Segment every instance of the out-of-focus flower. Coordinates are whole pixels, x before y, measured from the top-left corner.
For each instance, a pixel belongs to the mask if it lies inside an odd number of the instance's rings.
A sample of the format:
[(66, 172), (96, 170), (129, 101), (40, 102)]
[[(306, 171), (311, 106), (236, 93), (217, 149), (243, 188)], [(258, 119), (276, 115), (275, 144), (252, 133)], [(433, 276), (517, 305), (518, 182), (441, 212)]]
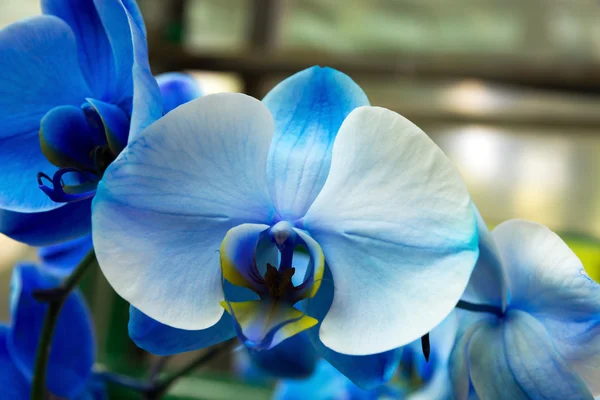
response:
[(160, 89), (164, 113), (166, 114), (179, 106), (197, 98), (202, 96), (203, 93), (198, 82), (191, 76), (183, 73), (173, 72), (158, 75), (156, 79)]
[(306, 399), (323, 400), (374, 400), (381, 399), (388, 389), (381, 387), (369, 390), (364, 390), (355, 385), (352, 381), (342, 374), (325, 360), (321, 360), (318, 364), (315, 372), (310, 378), (302, 380), (286, 380), (282, 381), (277, 385), (273, 398), (275, 400), (302, 400)]
[(92, 239), (91, 235), (87, 235), (77, 239), (49, 246), (38, 248), (38, 254), (42, 267), (57, 276), (63, 278), (70, 275), (84, 257), (93, 247)]
[(431, 350), (428, 362), (424, 357), (421, 340), (416, 341), (403, 348), (402, 358), (397, 376), (402, 394), (401, 398), (409, 400), (452, 400), (452, 387), (449, 374), (449, 360), (456, 336), (458, 322), (454, 312), (430, 333)]
[(456, 400), (478, 398), (482, 400), (509, 399), (591, 399), (600, 393), (600, 286), (587, 275), (579, 259), (557, 235), (544, 226), (521, 220), (513, 220), (500, 224), (490, 234), (481, 218), (479, 218), (481, 256), (464, 297), (471, 311), (460, 310), (461, 324), (459, 336), (451, 357), (450, 371)]
[[(449, 376), (448, 362), (456, 334), (457, 324), (456, 316), (452, 314), (430, 333), (431, 345), (430, 360), (426, 361), (422, 351), (421, 340), (416, 341), (403, 348), (400, 366), (393, 383), (376, 387), (370, 390), (363, 390), (325, 361), (320, 361), (314, 374), (308, 379), (299, 380), (289, 379), (282, 380), (278, 383), (275, 393), (274, 398), (278, 400), (313, 399), (331, 400), (340, 399), (349, 400), (380, 399), (384, 398), (414, 400), (452, 400), (452, 389)], [(274, 359), (274, 364), (270, 370), (274, 371), (277, 377), (276, 363)], [(253, 371), (259, 370), (254, 362)]]
[(0, 178), (0, 232), (20, 241), (39, 246), (60, 242), (82, 236), (91, 230), (91, 200), (107, 166), (117, 157), (129, 140), (145, 127), (144, 121), (156, 119), (162, 115), (161, 90), (169, 107), (196, 94), (197, 86), (178, 75), (162, 76), (160, 90), (148, 67), (145, 26), (135, 0), (42, 0), (43, 15), (17, 22), (0, 31), (0, 69), (4, 78), (0, 90), (0, 144), (4, 150), (0, 154), (3, 172)]
[[(233, 336), (231, 318), (236, 333), (248, 348), (268, 350), (297, 333), (307, 331), (316, 350), (338, 369), (359, 372), (352, 380), (366, 383), (390, 378), (398, 358), (394, 349), (418, 339), (442, 321), (452, 310), (465, 288), (477, 257), (477, 230), (469, 196), (456, 169), (425, 133), (400, 115), (382, 108), (371, 107), (361, 89), (347, 76), (332, 69), (315, 67), (299, 73), (279, 84), (261, 102), (241, 94), (224, 93), (202, 97), (170, 112), (139, 135), (107, 170), (94, 201), (94, 241), (101, 268), (116, 291), (144, 314), (174, 328), (186, 339), (192, 329), (205, 336), (205, 345)], [(308, 266), (300, 266), (294, 259), (300, 249), (310, 255)]]
[[(36, 290), (53, 288), (60, 284), (59, 278), (36, 265), (24, 264), (16, 267), (13, 273), (10, 302), (11, 319), (9, 325), (0, 325), (0, 386), (3, 398), (14, 400), (29, 399), (38, 342), (48, 304), (35, 300), (33, 294)], [(50, 349), (50, 355), (47, 373), (47, 389), (54, 395), (61, 398), (83, 400), (104, 399), (104, 392), (92, 376), (92, 367), (95, 356), (95, 346), (91, 321), (89, 312), (80, 293), (76, 291), (69, 295), (60, 314)]]

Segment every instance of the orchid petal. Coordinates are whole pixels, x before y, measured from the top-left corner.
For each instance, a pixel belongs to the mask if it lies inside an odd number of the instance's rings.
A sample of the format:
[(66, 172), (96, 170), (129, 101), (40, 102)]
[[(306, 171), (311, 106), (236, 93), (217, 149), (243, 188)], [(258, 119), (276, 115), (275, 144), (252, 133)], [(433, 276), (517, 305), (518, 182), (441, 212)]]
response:
[(15, 240), (34, 246), (46, 246), (78, 238), (91, 232), (91, 199), (67, 204), (53, 210), (35, 213), (23, 213), (0, 210), (0, 232), (10, 237)]
[(165, 114), (182, 105), (203, 95), (202, 91), (197, 80), (191, 76), (183, 73), (172, 72), (158, 75), (156, 78), (158, 84), (161, 92), (163, 108)]
[(453, 312), (458, 318), (458, 327), (454, 344), (451, 350), (449, 361), (449, 373), (453, 388), (454, 400), (478, 400), (471, 397), (474, 393), (470, 381), (468, 355), (468, 350), (471, 339), (476, 331), (486, 325), (497, 323), (498, 319), (496, 315), (488, 313), (478, 313), (457, 309)]
[(3, 325), (0, 325), (0, 388), (2, 388), (2, 393), (5, 398), (12, 400), (29, 400), (30, 387), (27, 381), (14, 364), (14, 363), (7, 349), (7, 338), (9, 334), (9, 328)]
[(567, 361), (588, 383), (593, 392), (600, 393), (600, 385), (598, 378), (600, 371), (600, 285), (592, 280), (586, 273), (580, 260), (558, 236), (547, 228), (535, 223), (517, 220), (503, 222), (492, 232), (508, 273), (511, 291), (511, 304), (532, 314), (543, 324), (555, 343), (558, 351)]
[(511, 303), (529, 312), (541, 321), (553, 339), (559, 352), (583, 377), (594, 392), (600, 393), (600, 385), (597, 379), (600, 369), (600, 286), (588, 276), (578, 258), (558, 236), (544, 226), (530, 222), (514, 220), (499, 225), (493, 232), (494, 236), (508, 273), (511, 287)]
[(147, 45), (145, 33), (132, 16), (128, 9), (134, 10), (130, 2), (125, 6), (121, 0), (92, 0), (96, 9), (110, 45), (110, 55), (114, 63), (114, 75), (112, 83), (113, 89), (109, 97), (100, 97), (100, 100), (108, 101), (119, 106), (130, 115), (132, 98), (134, 93), (134, 79), (132, 73), (135, 62), (139, 62), (135, 52), (142, 51), (147, 63)]
[(56, 170), (43, 154), (40, 148), (38, 134), (41, 119), (48, 111), (57, 106), (68, 105), (79, 106), (90, 92), (81, 74), (77, 58), (75, 39), (72, 32), (66, 24), (58, 18), (50, 16), (40, 16), (12, 24), (0, 31), (0, 69), (3, 73), (4, 80), (0, 89), (0, 146), (11, 151), (3, 151), (0, 160), (3, 170), (0, 182), (0, 207), (8, 211), (21, 212), (38, 212), (51, 210), (60, 206), (49, 199), (36, 185), (36, 174), (41, 171), (51, 173)]
[(593, 400), (593, 397), (583, 379), (574, 371), (568, 365), (557, 352), (548, 333), (542, 324), (529, 314), (521, 311), (512, 311), (507, 316), (504, 322), (505, 326), (503, 334), (507, 362), (519, 385), (529, 396), (528, 398), (541, 398), (551, 400), (581, 400), (586, 399)]
[(49, 246), (42, 247), (37, 251), (40, 258), (42, 267), (60, 277), (64, 277), (70, 274), (73, 270), (90, 250), (92, 250), (93, 246), (91, 235), (86, 236), (73, 240), (64, 242)]
[[(364, 389), (373, 389), (389, 381), (397, 370), (402, 353), (401, 348), (382, 353), (364, 356), (355, 356), (338, 353), (325, 346), (319, 338), (319, 326), (310, 329), (307, 333), (313, 345), (320, 355), (355, 384)], [(321, 286), (315, 297), (309, 299), (304, 303), (308, 314), (320, 321), (324, 318), (334, 298), (334, 288), (330, 270), (326, 267)]]
[(77, 55), (84, 76), (95, 97), (101, 98), (110, 97), (115, 88), (115, 64), (110, 43), (95, 6), (91, 0), (41, 0), (41, 6), (44, 13), (55, 16), (66, 22), (74, 33), (77, 43)]
[(596, 395), (600, 395), (600, 382), (598, 378), (600, 374), (600, 313), (588, 320), (575, 321), (545, 319), (541, 320), (552, 339), (557, 350), (566, 361), (586, 382), (591, 391)]
[(379, 393), (375, 391), (366, 391), (358, 388), (347, 378), (339, 372), (331, 365), (324, 360), (318, 363), (316, 371), (310, 378), (303, 380), (284, 380), (279, 383), (275, 390), (273, 397), (274, 400), (302, 400), (310, 398), (316, 400), (346, 399), (351, 400), (374, 400), (380, 398)]
[(477, 220), (479, 239), (479, 258), (471, 276), (469, 283), (462, 299), (471, 303), (495, 306), (503, 310), (507, 307), (508, 298), (507, 277), (497, 248), (493, 238), (478, 210), (474, 207)]
[(392, 111), (374, 107), (359, 107), (348, 116), (341, 127), (334, 145), (331, 169), (325, 186), (303, 219), (303, 226), (322, 247), (332, 274), (336, 290), (332, 305), (320, 328), (320, 337), (324, 344), (333, 350), (344, 354), (363, 355), (384, 352), (412, 342), (427, 333), (450, 313), (464, 291), (478, 256), (476, 221), (469, 195), (458, 172), (437, 146), (415, 125)]
[(107, 394), (106, 383), (101, 375), (96, 375), (91, 378), (87, 383), (85, 391), (75, 398), (74, 400), (109, 400)]
[(365, 94), (347, 75), (330, 68), (312, 67), (296, 74), (277, 85), (263, 100), (275, 119), (275, 131), (267, 165), (267, 172), (271, 193), (276, 207), (282, 219), (293, 221), (303, 216), (322, 188), (329, 171), (334, 140), (343, 121), (354, 108), (370, 104)]
[(128, 117), (122, 109), (112, 104), (89, 98), (88, 97), (87, 101), (94, 109), (97, 112), (102, 124), (107, 143), (110, 149), (115, 156), (119, 154), (124, 149), (128, 142), (129, 126), (129, 121)]
[(121, 1), (127, 10), (130, 16), (132, 21), (136, 24), (139, 29), (142, 38), (146, 39), (146, 29), (142, 14), (139, 8), (136, 0), (121, 0)]
[(270, 223), (273, 213), (264, 176), (265, 163), (273, 127), (269, 112), (260, 102), (242, 94), (224, 93), (202, 97), (178, 108), (156, 122), (126, 148), (107, 170), (99, 186), (93, 205), (93, 237), (99, 263), (109, 282), (120, 295), (145, 314), (160, 322), (177, 328), (191, 330), (205, 329), (220, 321), (224, 309), (218, 303), (223, 299), (218, 249), (228, 230), (242, 223)]
[[(133, 95), (130, 112), (131, 116), (129, 136), (129, 142), (136, 137), (146, 128), (155, 121), (162, 117), (163, 111), (162, 100), (160, 90), (150, 68), (148, 56), (148, 48), (143, 24), (136, 23), (136, 13), (131, 14), (126, 12), (130, 29), (132, 45), (133, 45), (133, 68), (126, 72), (132, 77)], [(127, 5), (134, 0), (128, 0), (125, 2), (127, 9), (133, 8)]]
[(514, 400), (527, 400), (531, 399), (516, 380), (507, 362), (505, 345), (503, 338), (503, 327), (502, 322), (497, 321), (481, 325), (472, 335), (469, 344), (467, 353), (468, 361), (468, 366), (473, 387), (480, 399), (499, 399), (504, 398)]
[(134, 307), (130, 307), (130, 316), (128, 328), (131, 339), (135, 342), (137, 346), (153, 354), (164, 356), (202, 349), (219, 343), (229, 339), (235, 336), (232, 319), (228, 314), (224, 314), (218, 322), (213, 326), (204, 330), (184, 330), (171, 327), (163, 324), (149, 317)]
[[(74, 292), (68, 297), (63, 306), (55, 329), (51, 346), (47, 374), (48, 389), (57, 396), (66, 397), (74, 396), (83, 391), (87, 380), (90, 376), (95, 354), (93, 336), (89, 312), (80, 293)], [(8, 349), (19, 370), (30, 381), (32, 380), (37, 347), (48, 305), (37, 300), (32, 296), (35, 290), (53, 288), (61, 284), (59, 279), (32, 265), (21, 265), (14, 270), (11, 291), (11, 318), (13, 326), (8, 339)]]
[(317, 353), (304, 333), (300, 333), (289, 338), (269, 350), (258, 350), (248, 349), (249, 355), (253, 363), (259, 367), (262, 371), (266, 371), (273, 376), (280, 378), (289, 378), (298, 379), (307, 377), (314, 372), (318, 357)]
[(587, 274), (580, 260), (558, 236), (543, 225), (520, 220), (511, 220), (498, 225), (492, 233), (503, 261), (509, 279), (511, 296), (511, 306), (519, 308), (531, 313), (538, 318), (563, 319), (572, 321), (593, 318), (597, 319), (600, 314), (600, 285), (592, 280)]

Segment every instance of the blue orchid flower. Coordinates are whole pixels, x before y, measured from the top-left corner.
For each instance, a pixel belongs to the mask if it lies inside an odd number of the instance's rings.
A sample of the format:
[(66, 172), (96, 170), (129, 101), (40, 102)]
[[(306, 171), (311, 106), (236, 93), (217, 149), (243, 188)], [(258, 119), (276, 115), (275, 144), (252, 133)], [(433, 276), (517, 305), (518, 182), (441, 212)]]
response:
[[(399, 369), (393, 384), (381, 386), (368, 390), (361, 389), (324, 360), (320, 361), (314, 374), (308, 379), (300, 380), (288, 379), (282, 380), (278, 383), (274, 396), (277, 400), (310, 399), (347, 399), (351, 400), (388, 398), (412, 400), (452, 400), (452, 388), (449, 375), (448, 362), (456, 334), (457, 326), (457, 320), (455, 314), (451, 314), (438, 327), (434, 328), (430, 334), (431, 338), (431, 349), (430, 358), (427, 363), (422, 352), (421, 340), (416, 341), (403, 348), (402, 356)], [(265, 369), (255, 364), (251, 364), (247, 369), (251, 369), (254, 376)], [(273, 359), (273, 364), (269, 371), (276, 371), (277, 361)], [(251, 373), (246, 371), (247, 376)]]
[[(478, 255), (476, 223), (469, 196), (457, 171), (443, 153), (420, 129), (393, 111), (370, 106), (364, 93), (349, 77), (333, 69), (315, 67), (299, 73), (279, 84), (260, 102), (242, 94), (226, 93), (206, 96), (178, 107), (142, 132), (107, 170), (93, 203), (94, 243), (102, 271), (116, 291), (138, 309), (132, 320), (150, 317), (170, 327), (171, 346), (179, 341), (189, 346), (191, 336), (196, 335), (195, 347), (212, 344), (237, 334), (248, 348), (266, 350), (305, 330), (318, 352), (340, 370), (358, 371), (354, 381), (371, 381), (375, 369), (380, 379), (390, 378), (387, 366), (399, 358), (394, 350), (423, 336), (449, 314), (465, 289)], [(299, 250), (311, 256), (305, 269), (294, 261)]]
[(0, 31), (0, 70), (5, 78), (0, 93), (0, 145), (5, 149), (0, 158), (3, 168), (0, 184), (0, 232), (20, 241), (37, 246), (46, 245), (79, 237), (91, 231), (91, 199), (107, 165), (123, 150), (129, 139), (146, 126), (141, 121), (162, 116), (161, 90), (170, 107), (181, 98), (189, 98), (195, 88), (178, 76), (161, 78), (163, 88), (159, 89), (148, 67), (145, 26), (135, 0), (42, 0), (43, 15), (17, 22)]
[(464, 298), (472, 311), (460, 310), (461, 328), (451, 359), (450, 371), (456, 400), (478, 398), (483, 400), (505, 398), (516, 399), (590, 399), (600, 394), (600, 286), (587, 275), (579, 259), (557, 235), (544, 226), (532, 222), (513, 220), (502, 223), (490, 233), (479, 216), (481, 257), (475, 269)]
[(160, 89), (164, 113), (168, 113), (179, 106), (197, 98), (202, 96), (204, 94), (198, 82), (191, 76), (185, 73), (173, 72), (169, 72), (155, 76)]
[[(353, 400), (376, 400), (382, 398), (382, 395), (389, 394), (387, 389), (383, 387), (370, 390), (364, 390), (358, 387), (326, 361), (322, 359), (318, 364), (315, 372), (310, 378), (302, 380), (286, 380), (279, 383), (276, 388), (272, 398), (275, 400), (302, 400), (310, 398), (316, 400), (332, 400), (336, 399)], [(396, 398), (399, 396), (389, 396), (386, 398)]]
[[(59, 278), (39, 267), (29, 264), (21, 264), (14, 269), (11, 287), (10, 308), (11, 321), (9, 325), (0, 325), (0, 386), (2, 390), (2, 397), (13, 400), (29, 399), (37, 346), (45, 314), (48, 306), (34, 299), (33, 294), (36, 290), (54, 288), (60, 283)], [(95, 345), (90, 315), (85, 303), (80, 293), (76, 291), (67, 298), (60, 315), (51, 345), (49, 364), (47, 371), (47, 386), (50, 393), (60, 398), (81, 400), (104, 399), (105, 395), (101, 384), (92, 375), (92, 367), (95, 356)]]

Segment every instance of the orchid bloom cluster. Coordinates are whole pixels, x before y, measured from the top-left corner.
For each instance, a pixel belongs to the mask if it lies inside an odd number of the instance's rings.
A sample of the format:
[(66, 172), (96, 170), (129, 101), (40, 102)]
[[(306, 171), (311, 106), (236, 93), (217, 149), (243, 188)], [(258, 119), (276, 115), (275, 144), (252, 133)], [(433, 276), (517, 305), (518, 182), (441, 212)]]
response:
[[(46, 293), (80, 277), (78, 261), (95, 255), (104, 275), (116, 292), (130, 303), (129, 335), (138, 346), (156, 355), (170, 355), (205, 348), (237, 337), (253, 368), (280, 380), (274, 395), (277, 399), (324, 398), (482, 399), (592, 399), (600, 394), (600, 286), (589, 278), (579, 260), (558, 236), (542, 225), (518, 220), (508, 221), (489, 232), (454, 165), (423, 131), (396, 112), (371, 105), (365, 93), (350, 77), (332, 68), (311, 67), (284, 80), (260, 100), (238, 93), (202, 94), (194, 79), (176, 72), (153, 77), (149, 65), (144, 22), (134, 0), (42, 0), (43, 15), (12, 24), (0, 32), (0, 139), (3, 170), (0, 176), (0, 233), (40, 247), (41, 264), (16, 266), (11, 293), (11, 322), (0, 330), (0, 387), (14, 399), (26, 398), (46, 370), (45, 388), (53, 395), (70, 399), (102, 398), (104, 392), (93, 371), (94, 345), (89, 313), (78, 291)], [(45, 319), (55, 309), (59, 311), (51, 342), (44, 341)]]

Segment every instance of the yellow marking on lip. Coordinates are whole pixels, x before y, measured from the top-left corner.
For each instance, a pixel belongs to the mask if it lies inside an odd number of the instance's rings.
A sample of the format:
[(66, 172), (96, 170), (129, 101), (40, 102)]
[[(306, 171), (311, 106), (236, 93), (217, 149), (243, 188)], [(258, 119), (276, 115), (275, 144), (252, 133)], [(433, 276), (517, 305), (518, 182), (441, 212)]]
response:
[(233, 235), (232, 231), (237, 228), (231, 228), (227, 233), (221, 244), (220, 249), (220, 261), (223, 277), (229, 282), (237, 286), (245, 287), (254, 290), (253, 286), (239, 271), (236, 266), (234, 262), (228, 255), (228, 248), (230, 239)]
[(324, 273), (325, 261), (324, 254), (319, 244), (309, 235), (299, 230), (296, 231), (306, 244), (314, 270), (313, 275), (313, 281), (310, 292), (302, 296), (302, 298), (314, 297), (319, 290)]
[(249, 340), (260, 342), (265, 339), (272, 329), (279, 325), (284, 324), (274, 335), (270, 347), (276, 346), (284, 340), (292, 336), (317, 325), (318, 321), (286, 303), (280, 302), (275, 302), (270, 299), (264, 299), (255, 301), (239, 302), (235, 303), (224, 301), (220, 303), (225, 310), (236, 319), (242, 330)]

